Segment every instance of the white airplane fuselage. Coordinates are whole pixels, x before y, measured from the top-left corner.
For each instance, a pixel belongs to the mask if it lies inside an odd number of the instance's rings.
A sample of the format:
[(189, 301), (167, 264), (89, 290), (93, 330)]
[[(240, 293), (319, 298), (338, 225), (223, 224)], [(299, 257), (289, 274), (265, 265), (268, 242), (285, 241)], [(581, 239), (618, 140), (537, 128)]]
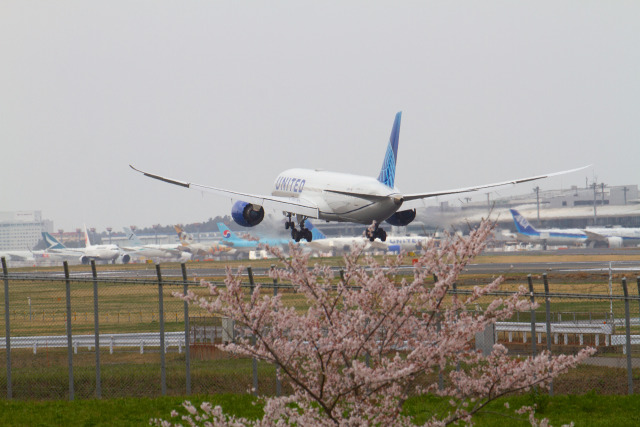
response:
[(400, 209), (402, 202), (401, 193), (395, 188), (391, 188), (371, 177), (319, 170), (301, 169), (296, 168), (284, 171), (276, 178), (271, 195), (276, 196), (307, 200), (318, 206), (319, 219), (329, 221), (344, 221), (370, 225), (372, 221), (382, 222)]

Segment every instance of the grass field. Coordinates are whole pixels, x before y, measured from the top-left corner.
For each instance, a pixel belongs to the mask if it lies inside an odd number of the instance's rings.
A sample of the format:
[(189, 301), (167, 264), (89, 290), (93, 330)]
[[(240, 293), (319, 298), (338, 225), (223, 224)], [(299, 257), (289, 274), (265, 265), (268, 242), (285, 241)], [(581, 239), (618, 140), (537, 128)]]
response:
[[(170, 412), (179, 407), (185, 398), (198, 405), (205, 400), (221, 406), (226, 413), (253, 419), (262, 416), (262, 408), (251, 395), (225, 394), (182, 397), (175, 396), (151, 399), (147, 398), (124, 398), (120, 399), (43, 402), (0, 401), (0, 424), (4, 426), (65, 426), (69, 425), (92, 426), (146, 426), (151, 418), (170, 418)], [(503, 402), (508, 401), (511, 408), (527, 405), (538, 404), (538, 418), (548, 418), (552, 425), (562, 425), (574, 421), (576, 426), (605, 427), (613, 426), (630, 427), (640, 425), (640, 395), (624, 396), (602, 396), (592, 393), (581, 395), (565, 395), (549, 397), (529, 393), (495, 401), (482, 410), (475, 420), (477, 426), (525, 426), (530, 424), (523, 417), (514, 415), (513, 410), (506, 410)], [(440, 398), (428, 395), (411, 398), (404, 404), (404, 413), (415, 417), (416, 423), (423, 423), (436, 413), (446, 413), (449, 409), (446, 398)]]

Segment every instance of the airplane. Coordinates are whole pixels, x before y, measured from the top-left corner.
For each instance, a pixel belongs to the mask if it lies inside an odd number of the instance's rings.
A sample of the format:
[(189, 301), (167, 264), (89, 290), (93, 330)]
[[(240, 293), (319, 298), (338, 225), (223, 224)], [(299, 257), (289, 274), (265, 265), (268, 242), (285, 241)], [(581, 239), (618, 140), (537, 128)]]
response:
[(510, 209), (517, 231), (516, 237), (518, 241), (532, 243), (539, 243), (544, 246), (549, 245), (568, 245), (585, 244), (587, 241), (587, 236), (581, 229), (552, 229), (536, 230), (516, 209)]
[[(401, 118), (402, 112), (398, 112), (395, 117), (381, 169), (377, 178), (319, 170), (313, 170), (296, 168), (287, 170), (278, 175), (274, 183), (271, 195), (260, 195), (223, 189), (174, 179), (142, 171), (130, 165), (132, 169), (148, 177), (181, 187), (205, 191), (236, 200), (232, 208), (232, 216), (235, 222), (244, 227), (252, 227), (258, 225), (265, 217), (265, 208), (282, 211), (287, 218), (284, 229), (291, 229), (291, 238), (297, 242), (303, 239), (312, 241), (312, 233), (305, 225), (306, 219), (318, 219), (328, 221), (342, 221), (373, 225), (367, 231), (367, 237), (372, 241), (378, 238), (382, 241), (386, 241), (386, 232), (379, 226), (383, 221), (396, 226), (406, 226), (416, 218), (416, 208), (425, 206), (423, 199), (527, 182), (577, 171), (587, 167), (495, 183), (457, 189), (407, 194), (401, 192), (395, 185), (395, 176)], [(295, 228), (294, 215), (300, 228)]]
[(113, 244), (103, 245), (92, 245), (85, 224), (84, 228), (85, 240), (85, 248), (67, 248), (48, 233), (43, 233), (44, 240), (51, 246), (45, 250), (51, 254), (68, 257), (79, 257), (81, 264), (89, 264), (90, 260), (112, 262), (114, 264), (119, 257), (124, 265), (131, 260), (131, 256), (127, 253), (121, 254), (120, 250), (117, 245)]
[(582, 231), (588, 236), (589, 240), (593, 242), (594, 246), (598, 246), (601, 244), (608, 246), (610, 248), (631, 247), (640, 245), (640, 228), (610, 227), (588, 227)]
[(303, 246), (312, 250), (323, 252), (329, 252), (350, 251), (357, 245), (364, 247), (365, 250), (374, 249), (386, 250), (388, 246), (384, 243), (376, 241), (371, 241), (367, 238), (363, 236), (343, 237), (328, 237), (321, 231), (308, 219), (305, 224), (312, 234), (312, 241), (307, 241)]
[(178, 235), (182, 249), (182, 250), (190, 253), (195, 256), (205, 257), (215, 255), (235, 255), (237, 251), (236, 249), (223, 245), (217, 242), (212, 242), (204, 243), (196, 242), (190, 234), (183, 230), (181, 226), (175, 224), (174, 228)]
[(409, 252), (415, 252), (422, 249), (424, 247), (434, 238), (426, 236), (397, 236), (389, 235), (386, 242), (387, 244), (387, 250), (391, 252), (398, 252), (402, 251)]
[(171, 244), (144, 244), (129, 227), (123, 227), (127, 239), (130, 243), (129, 245), (119, 247), (133, 257), (144, 257), (150, 259), (185, 262), (191, 260), (192, 255), (190, 252), (186, 251), (183, 245), (179, 243)]
[(244, 239), (238, 236), (233, 232), (224, 224), (219, 222), (217, 226), (223, 237), (221, 244), (240, 250), (244, 249), (253, 250), (257, 248), (261, 245), (278, 246), (287, 246), (290, 241), (289, 239), (279, 238), (262, 238)]
[(565, 244), (584, 243), (593, 247), (602, 246), (606, 246), (610, 248), (617, 248), (627, 246), (636, 246), (640, 244), (640, 228), (631, 228), (615, 227), (611, 228), (599, 227), (590, 227), (586, 229), (560, 229), (536, 230), (516, 209), (510, 209), (512, 215), (516, 226), (518, 240), (529, 242), (540, 242), (543, 244)]
[(4, 258), (8, 261), (21, 262), (30, 262), (28, 263), (36, 262), (36, 259), (43, 256), (39, 253), (43, 251), (14, 250), (9, 250), (5, 251), (0, 251), (0, 258)]

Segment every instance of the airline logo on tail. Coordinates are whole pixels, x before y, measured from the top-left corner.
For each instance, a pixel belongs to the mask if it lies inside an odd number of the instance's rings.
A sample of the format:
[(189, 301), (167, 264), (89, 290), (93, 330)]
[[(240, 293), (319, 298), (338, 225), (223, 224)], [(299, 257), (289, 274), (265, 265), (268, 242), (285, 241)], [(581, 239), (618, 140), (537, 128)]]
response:
[(42, 232), (43, 239), (44, 239), (48, 246), (47, 249), (63, 249), (66, 247), (63, 245), (56, 239), (47, 232)]
[(222, 234), (223, 238), (229, 240), (236, 240), (238, 239), (235, 235), (225, 224), (221, 223), (217, 223), (217, 226), (219, 230)]
[(174, 228), (177, 234), (178, 234), (179, 240), (183, 245), (193, 242), (193, 238), (186, 232), (182, 229), (182, 227), (178, 225), (174, 225)]
[(401, 119), (401, 111), (396, 114), (385, 156), (380, 173), (377, 180), (391, 188), (394, 188), (396, 163), (397, 159), (398, 144)]
[(512, 215), (518, 232), (524, 234), (537, 234), (537, 232), (533, 226), (515, 209), (509, 209)]

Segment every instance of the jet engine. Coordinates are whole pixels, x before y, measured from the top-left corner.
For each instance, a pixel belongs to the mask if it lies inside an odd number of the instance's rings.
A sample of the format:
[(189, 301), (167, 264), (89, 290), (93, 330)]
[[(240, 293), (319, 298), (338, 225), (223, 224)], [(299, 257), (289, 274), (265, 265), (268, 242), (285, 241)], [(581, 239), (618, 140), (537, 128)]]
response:
[(90, 261), (90, 258), (84, 255), (83, 254), (80, 258), (80, 260), (81, 264), (86, 265), (88, 265)]
[(124, 254), (121, 256), (121, 260), (123, 264), (128, 264), (131, 260), (131, 256), (128, 254)]
[(241, 201), (237, 201), (232, 208), (232, 217), (237, 224), (246, 227), (252, 227), (258, 225), (264, 218), (264, 208), (261, 206), (248, 203)]
[(386, 220), (386, 222), (394, 226), (406, 226), (414, 220), (416, 216), (416, 212), (415, 208), (410, 210), (398, 211)]
[(609, 248), (621, 248), (623, 245), (623, 240), (621, 237), (613, 236), (607, 238)]

